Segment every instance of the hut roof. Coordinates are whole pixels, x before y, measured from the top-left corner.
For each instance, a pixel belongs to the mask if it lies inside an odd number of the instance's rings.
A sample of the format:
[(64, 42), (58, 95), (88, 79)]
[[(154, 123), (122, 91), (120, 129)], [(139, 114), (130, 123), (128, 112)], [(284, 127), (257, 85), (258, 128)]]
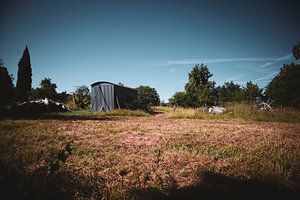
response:
[(100, 81), (96, 82), (90, 85), (93, 87), (97, 85), (105, 83), (103, 84), (109, 84), (114, 85), (120, 87), (126, 88), (134, 90), (137, 90), (135, 88), (131, 88), (126, 86), (113, 83), (106, 81)]

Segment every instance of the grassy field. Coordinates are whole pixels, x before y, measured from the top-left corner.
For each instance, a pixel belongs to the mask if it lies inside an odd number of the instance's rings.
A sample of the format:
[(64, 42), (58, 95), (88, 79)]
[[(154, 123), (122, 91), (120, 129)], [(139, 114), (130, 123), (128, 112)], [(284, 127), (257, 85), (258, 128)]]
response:
[(208, 119), (231, 120), (240, 120), (244, 121), (265, 122), (291, 122), (300, 123), (300, 111), (293, 108), (276, 108), (270, 111), (259, 110), (250, 105), (238, 104), (230, 104), (226, 106), (226, 110), (224, 114), (218, 115), (210, 115), (207, 110), (203, 110), (177, 108), (175, 113), (172, 108), (168, 107), (157, 107), (156, 110), (160, 112), (166, 112), (170, 118), (180, 118), (203, 119)]
[[(140, 111), (115, 111), (111, 113), (92, 113), (88, 111), (77, 111), (47, 115), (41, 118), (29, 119), (4, 119), (0, 121), (0, 180), (2, 198), (6, 195), (11, 199), (221, 199), (268, 199), (272, 198), (287, 199), (298, 199), (300, 194), (300, 123), (288, 114), (285, 119), (280, 121), (278, 117), (238, 117), (234, 114), (227, 113), (222, 116), (211, 116), (199, 111), (177, 109), (175, 113), (169, 108), (160, 107), (155, 110), (160, 114), (150, 115)], [(292, 113), (296, 111), (281, 111)]]

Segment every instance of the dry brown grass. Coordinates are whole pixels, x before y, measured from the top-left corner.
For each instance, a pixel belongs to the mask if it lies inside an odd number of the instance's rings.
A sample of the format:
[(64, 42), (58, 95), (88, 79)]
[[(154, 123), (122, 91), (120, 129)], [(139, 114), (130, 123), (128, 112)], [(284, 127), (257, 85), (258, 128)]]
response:
[(300, 123), (300, 111), (294, 108), (275, 108), (270, 111), (265, 110), (261, 110), (252, 105), (239, 103), (232, 103), (234, 104), (229, 104), (225, 106), (226, 110), (223, 114), (211, 115), (208, 113), (208, 109), (202, 108), (197, 109), (189, 108), (177, 108), (175, 113), (172, 108), (168, 107), (156, 107), (156, 111), (166, 112), (169, 118), (174, 118), (198, 119), (202, 119), (209, 120), (207, 119), (216, 120), (237, 120), (241, 121), (264, 122), (285, 122)]
[[(150, 117), (131, 117), (108, 120), (68, 120), (64, 121), (54, 120), (35, 121), (31, 120), (25, 121), (1, 121), (1, 139), (5, 138), (5, 134), (12, 134), (16, 127), (23, 126), (17, 130), (28, 136), (29, 131), (23, 132), (36, 123), (47, 131), (50, 126), (55, 137), (59, 136), (74, 141), (74, 152), (63, 167), (61, 172), (70, 172), (79, 177), (85, 177), (92, 189), (88, 194), (90, 198), (102, 197), (108, 199), (124, 199), (132, 198), (132, 190), (154, 188), (165, 193), (165, 189), (174, 188), (179, 189), (195, 185), (199, 180), (199, 172), (209, 171), (244, 180), (256, 179), (263, 180), (271, 177), (274, 184), (284, 187), (300, 189), (300, 177), (299, 173), (300, 163), (300, 125), (296, 123), (262, 123), (216, 120), (178, 119), (170, 119), (164, 113)], [(50, 138), (38, 138), (29, 148), (36, 149)], [(13, 153), (2, 149), (0, 157)], [(30, 160), (30, 164), (23, 166), (29, 168), (36, 161)], [(75, 196), (78, 198), (84, 194), (76, 192)], [(28, 137), (25, 141), (30, 142)]]

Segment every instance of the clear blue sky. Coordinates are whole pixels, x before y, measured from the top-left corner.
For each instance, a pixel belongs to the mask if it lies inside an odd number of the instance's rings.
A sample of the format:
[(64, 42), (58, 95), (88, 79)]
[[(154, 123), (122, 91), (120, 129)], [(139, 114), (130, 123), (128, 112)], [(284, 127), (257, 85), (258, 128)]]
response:
[(161, 98), (166, 101), (175, 91), (182, 91), (187, 80), (188, 73), (196, 63), (206, 63), (213, 74), (212, 78), (219, 85), (230, 80), (243, 85), (247, 81), (251, 80), (263, 87), (278, 73), (283, 63), (296, 62), (291, 55), (291, 47), (300, 41), (300, 1), (292, 0), (279, 1), (273, 0), (268, 1), (262, 0), (221, 1), (210, 0), (204, 1), (174, 0), (170, 1), (158, 0), (114, 1), (68, 0), (18, 0), (1, 0), (0, 25), (0, 55), (9, 71), (17, 79), (17, 65), (27, 44), (31, 55), (33, 75), (33, 87), (37, 87), (41, 79), (48, 77), (58, 86), (58, 91), (74, 92), (75, 86), (84, 85), (89, 85), (94, 82), (103, 80), (117, 83), (121, 82), (130, 87), (137, 87), (141, 85), (148, 85), (156, 88)]

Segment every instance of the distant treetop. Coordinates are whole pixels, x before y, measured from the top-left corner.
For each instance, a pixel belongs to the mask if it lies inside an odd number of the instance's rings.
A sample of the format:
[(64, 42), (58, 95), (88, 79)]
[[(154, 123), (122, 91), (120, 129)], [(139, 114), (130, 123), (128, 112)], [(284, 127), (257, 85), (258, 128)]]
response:
[(300, 57), (300, 41), (297, 45), (293, 46), (293, 50), (291, 51), (293, 51), (293, 55), (297, 61)]

